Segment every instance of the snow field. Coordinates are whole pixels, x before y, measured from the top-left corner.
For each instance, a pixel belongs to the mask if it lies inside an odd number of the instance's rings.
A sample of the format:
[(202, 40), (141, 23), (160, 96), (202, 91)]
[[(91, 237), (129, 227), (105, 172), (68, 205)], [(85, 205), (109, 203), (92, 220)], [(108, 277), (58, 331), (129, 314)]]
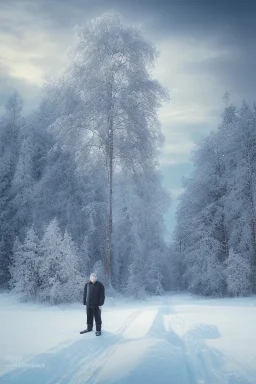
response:
[[(86, 327), (86, 313), (82, 305), (76, 304), (55, 307), (30, 303), (19, 303), (13, 295), (0, 294), (2, 339), (0, 384), (9, 383), (29, 384), (36, 382), (40, 384), (100, 384), (118, 383), (123, 384), (144, 382), (155, 384), (256, 384), (256, 337), (255, 333), (256, 313), (255, 298), (243, 299), (205, 299), (183, 294), (171, 294), (142, 301), (126, 300), (106, 301), (102, 313), (102, 336), (96, 338), (95, 331), (81, 336), (79, 332)], [(18, 362), (23, 363), (19, 366), (14, 364)]]

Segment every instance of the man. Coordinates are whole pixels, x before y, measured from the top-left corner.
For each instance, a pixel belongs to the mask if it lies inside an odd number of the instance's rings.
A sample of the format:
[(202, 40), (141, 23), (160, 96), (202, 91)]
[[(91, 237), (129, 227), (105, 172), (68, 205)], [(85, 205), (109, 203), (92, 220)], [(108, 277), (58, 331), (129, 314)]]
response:
[(96, 333), (95, 331), (96, 336), (101, 335), (101, 327), (102, 323), (101, 316), (101, 307), (104, 303), (105, 299), (105, 290), (104, 286), (101, 282), (97, 281), (97, 277), (95, 273), (91, 273), (90, 277), (90, 281), (86, 282), (84, 289), (83, 303), (86, 307), (87, 313), (87, 328), (79, 333), (81, 334), (92, 331), (93, 327), (93, 320), (95, 317), (96, 329)]

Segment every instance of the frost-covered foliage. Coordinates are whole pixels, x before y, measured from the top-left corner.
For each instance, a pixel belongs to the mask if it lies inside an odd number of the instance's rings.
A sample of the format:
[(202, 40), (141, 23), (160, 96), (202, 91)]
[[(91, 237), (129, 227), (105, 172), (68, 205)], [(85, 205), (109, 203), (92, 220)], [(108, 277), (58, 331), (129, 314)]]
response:
[[(168, 289), (169, 276), (166, 272), (167, 266), (167, 254), (164, 242), (162, 240), (164, 229), (163, 215), (169, 200), (156, 181), (158, 175), (151, 172), (143, 173), (139, 176), (128, 172), (121, 173), (116, 177), (114, 203), (115, 208), (114, 213), (113, 247), (114, 259), (113, 273), (116, 281), (119, 280), (126, 293), (133, 294), (128, 290), (137, 291), (136, 285), (139, 284), (144, 287), (145, 291), (149, 293), (158, 294), (163, 288)], [(130, 281), (137, 282), (135, 286)], [(159, 195), (159, 200), (154, 197)]]
[(194, 170), (190, 177), (184, 182), (184, 192), (181, 196), (177, 211), (177, 224), (174, 241), (170, 248), (171, 264), (179, 276), (176, 282), (176, 288), (184, 288), (199, 294), (220, 296), (225, 294), (236, 295), (243, 295), (256, 292), (256, 217), (255, 213), (256, 167), (256, 113), (255, 104), (252, 110), (244, 100), (240, 109), (233, 106), (227, 98), (222, 122), (216, 131), (209, 134), (193, 153)]
[(227, 277), (227, 286), (228, 292), (232, 295), (237, 296), (241, 296), (246, 295), (251, 293), (251, 273), (250, 264), (248, 260), (244, 256), (243, 258), (240, 254), (236, 254), (231, 248), (228, 258), (225, 263), (226, 268), (225, 273)]
[[(23, 292), (23, 281), (15, 281), (16, 265), (29, 254), (22, 254), (32, 225), (40, 240), (38, 268), (40, 278), (34, 288), (35, 296), (53, 303), (72, 300), (79, 297), (80, 280), (75, 279), (82, 274), (85, 282), (92, 270), (97, 272), (101, 281), (105, 282), (106, 232), (108, 219), (109, 145), (109, 123), (113, 128), (113, 214), (111, 276), (114, 289), (124, 293), (142, 296), (149, 293), (159, 294), (170, 286), (168, 270), (168, 255), (164, 238), (164, 214), (169, 204), (169, 196), (162, 186), (162, 178), (159, 170), (158, 157), (164, 139), (158, 118), (158, 111), (162, 102), (169, 99), (168, 91), (151, 74), (158, 54), (153, 44), (145, 39), (139, 28), (124, 24), (119, 14), (111, 12), (95, 19), (78, 29), (76, 43), (70, 50), (70, 57), (67, 67), (61, 71), (59, 76), (48, 81), (44, 86), (43, 99), (38, 109), (25, 119), (21, 117), (22, 103), (18, 95), (12, 96), (6, 108), (6, 112), (0, 122), (1, 140), (0, 151), (1, 161), (0, 170), (1, 192), (0, 244), (1, 282), (8, 283), (18, 291)], [(30, 255), (24, 263), (30, 265)]]
[[(20, 198), (20, 190), (15, 183), (17, 177), (16, 168), (20, 166), (19, 159), (19, 151), (22, 141), (21, 132), (24, 130), (25, 122), (22, 116), (23, 101), (18, 93), (14, 92), (10, 97), (6, 104), (5, 112), (0, 122), (0, 213), (1, 211), (0, 220), (0, 285), (5, 286), (10, 277), (8, 268), (11, 261), (11, 250), (20, 224), (18, 215), (22, 213), (24, 201), (17, 206), (17, 203)], [(17, 215), (17, 208), (21, 209)], [(29, 169), (26, 171), (29, 173)]]
[(36, 234), (33, 227), (29, 229), (23, 245), (17, 238), (14, 245), (13, 262), (10, 268), (11, 278), (11, 285), (13, 292), (17, 293), (23, 300), (34, 299), (41, 301), (46, 301), (55, 304), (63, 302), (72, 302), (81, 299), (83, 287), (83, 278), (79, 272), (78, 257), (76, 248), (70, 236), (66, 230), (62, 237), (56, 217), (54, 218), (45, 229), (44, 235), (41, 240)]
[(41, 284), (41, 279), (39, 271), (40, 265), (42, 262), (42, 257), (41, 250), (40, 241), (34, 230), (33, 225), (28, 231), (23, 245), (19, 240), (17, 236), (14, 243), (13, 258), (13, 262), (10, 268), (11, 278), (10, 283), (12, 290), (26, 300), (27, 299), (36, 298), (38, 294)]

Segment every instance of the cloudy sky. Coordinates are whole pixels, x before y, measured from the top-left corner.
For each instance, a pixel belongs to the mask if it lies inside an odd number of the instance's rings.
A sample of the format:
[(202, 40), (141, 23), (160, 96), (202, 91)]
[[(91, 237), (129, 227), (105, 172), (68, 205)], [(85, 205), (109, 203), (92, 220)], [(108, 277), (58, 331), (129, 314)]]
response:
[(104, 12), (116, 9), (123, 15), (125, 22), (139, 24), (147, 38), (154, 42), (160, 54), (155, 71), (157, 79), (170, 89), (171, 102), (163, 107), (160, 115), (163, 129), (166, 139), (162, 155), (160, 159), (162, 172), (164, 176), (164, 185), (172, 194), (172, 205), (166, 215), (167, 235), (170, 236), (175, 225), (174, 214), (178, 196), (181, 191), (181, 178), (190, 174), (193, 166), (190, 160), (190, 152), (197, 142), (219, 124), (223, 107), (223, 95), (226, 90), (231, 94), (232, 101), (238, 106), (244, 98), (250, 103), (255, 102), (256, 78), (256, 1), (251, 0), (94, 0), (0, 0), (0, 112), (2, 112), (7, 99), (13, 90), (17, 89), (25, 99), (27, 113), (37, 107), (40, 97), (40, 91), (45, 78), (49, 74), (57, 74), (67, 62), (67, 50), (74, 40), (74, 26), (88, 21)]

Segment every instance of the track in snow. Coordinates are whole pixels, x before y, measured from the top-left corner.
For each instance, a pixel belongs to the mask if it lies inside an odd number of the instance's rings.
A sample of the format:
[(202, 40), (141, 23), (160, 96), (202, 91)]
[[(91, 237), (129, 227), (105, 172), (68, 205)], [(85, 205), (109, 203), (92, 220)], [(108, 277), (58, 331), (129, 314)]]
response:
[[(171, 297), (166, 295), (155, 305), (149, 305), (144, 309), (133, 311), (114, 333), (103, 330), (101, 337), (95, 337), (94, 333), (82, 335), (80, 340), (68, 344), (63, 342), (59, 347), (37, 355), (25, 363), (33, 366), (16, 369), (0, 377), (0, 384), (28, 384), (36, 382), (40, 384), (120, 384), (141, 383), (141, 379), (148, 384), (254, 384), (254, 372), (246, 372), (246, 378), (243, 368), (237, 360), (231, 361), (219, 351), (208, 346), (206, 340), (221, 337), (217, 327), (213, 325), (199, 323), (184, 333), (186, 320), (180, 315), (171, 301)], [(44, 369), (32, 368), (38, 363), (44, 363)]]

